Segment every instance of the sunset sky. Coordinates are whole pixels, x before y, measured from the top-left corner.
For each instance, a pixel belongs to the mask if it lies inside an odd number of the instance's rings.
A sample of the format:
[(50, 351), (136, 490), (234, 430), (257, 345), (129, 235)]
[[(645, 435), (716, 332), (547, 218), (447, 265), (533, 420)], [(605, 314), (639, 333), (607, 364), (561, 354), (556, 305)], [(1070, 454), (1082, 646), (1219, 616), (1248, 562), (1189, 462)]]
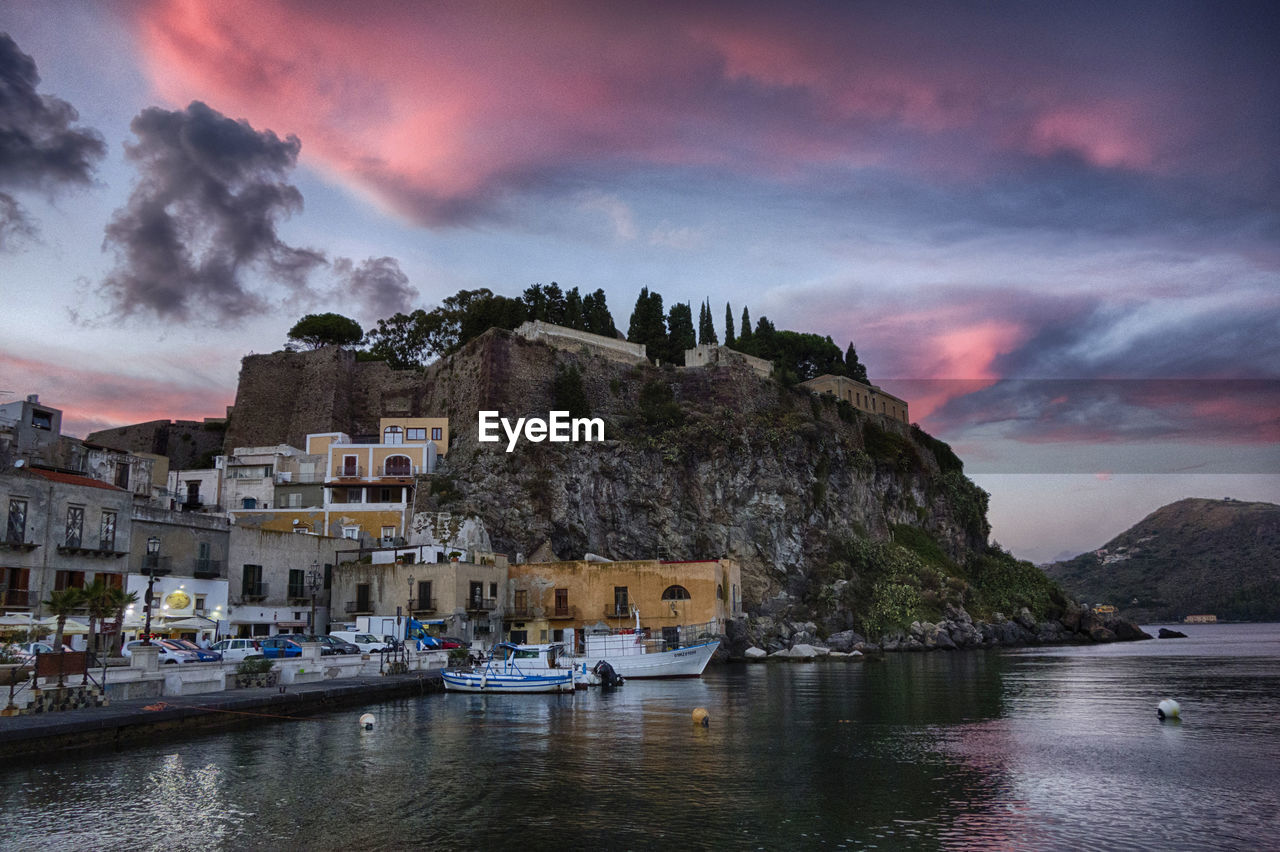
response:
[(64, 411), (69, 433), (150, 419), (218, 416), (232, 401), (241, 356), (276, 350), (303, 313), (337, 310), (368, 326), (399, 310), (433, 306), (463, 287), (515, 296), (535, 282), (604, 291), (623, 331), (641, 286), (696, 305), (709, 298), (722, 335), (724, 307), (855, 345), (873, 380), (910, 401), (913, 420), (954, 445), (976, 482), (991, 492), (994, 539), (1035, 561), (1096, 547), (1162, 504), (1188, 495), (1280, 501), (1280, 57), (1275, 3), (613, 3), (157, 2), (6, 4), (0, 7), (0, 383), (0, 402), (34, 393)]

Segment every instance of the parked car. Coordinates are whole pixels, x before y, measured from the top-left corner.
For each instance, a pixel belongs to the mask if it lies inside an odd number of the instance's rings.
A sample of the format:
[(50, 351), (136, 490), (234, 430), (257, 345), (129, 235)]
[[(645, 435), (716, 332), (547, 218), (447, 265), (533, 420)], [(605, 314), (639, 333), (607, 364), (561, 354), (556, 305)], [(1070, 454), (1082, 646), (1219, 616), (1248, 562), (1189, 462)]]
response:
[(456, 637), (440, 636), (442, 637), (436, 637), (440, 643), (440, 647), (447, 650), (449, 649), (464, 648), (468, 648), (468, 643), (461, 639)]
[(279, 635), (258, 640), (263, 656), (270, 659), (297, 657), (301, 656), (302, 650), (300, 644), (292, 638), (283, 635)]
[(331, 631), (331, 636), (356, 645), (362, 653), (375, 653), (389, 647), (386, 641), (368, 633), (361, 633), (353, 631)]
[(225, 639), (213, 644), (210, 650), (220, 653), (224, 660), (241, 661), (248, 659), (262, 658), (264, 654), (257, 640), (242, 638)]
[(297, 634), (279, 634), (279, 636), (290, 640), (298, 644), (305, 643), (315, 643), (321, 645), (321, 656), (332, 656), (340, 653), (337, 648), (322, 641), (321, 638), (313, 635), (296, 633)]
[[(158, 648), (158, 660), (163, 664), (193, 663), (200, 661), (197, 655), (179, 647), (165, 644), (165, 640), (152, 640), (152, 646)], [(146, 640), (134, 640), (124, 644), (122, 648), (122, 655), (127, 658), (131, 658), (134, 649), (145, 644)]]
[(179, 649), (188, 651), (197, 655), (198, 660), (202, 662), (213, 662), (222, 660), (222, 655), (216, 651), (203, 649), (189, 640), (181, 639), (160, 640), (168, 646), (175, 646)]
[(342, 655), (358, 655), (362, 653), (361, 649), (358, 645), (336, 636), (330, 635), (315, 635), (308, 638), (319, 643), (328, 648), (332, 648), (334, 653)]

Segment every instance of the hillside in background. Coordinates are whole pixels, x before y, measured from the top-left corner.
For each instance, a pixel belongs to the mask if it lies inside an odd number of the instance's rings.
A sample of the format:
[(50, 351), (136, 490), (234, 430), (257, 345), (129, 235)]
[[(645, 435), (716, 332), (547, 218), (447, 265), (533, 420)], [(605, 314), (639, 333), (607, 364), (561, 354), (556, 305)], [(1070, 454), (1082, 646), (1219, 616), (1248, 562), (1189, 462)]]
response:
[(1159, 509), (1097, 550), (1046, 567), (1046, 571), (1076, 597), (1089, 603), (1108, 603), (1119, 607), (1126, 617), (1142, 622), (1178, 620), (1190, 614), (1214, 614), (1221, 620), (1280, 620), (1280, 506), (1268, 503), (1186, 498)]
[[(338, 430), (354, 435), (376, 435), (379, 416), (450, 416), (450, 451), (435, 475), (420, 480), (415, 510), (481, 518), (495, 548), (513, 556), (546, 547), (562, 558), (581, 558), (586, 551), (617, 559), (656, 557), (677, 560), (734, 556), (743, 566), (744, 602), (752, 613), (817, 622), (825, 632), (856, 629), (870, 635), (942, 618), (948, 604), (966, 607), (975, 618), (1027, 608), (1040, 618), (1063, 610), (1065, 598), (1040, 570), (988, 546), (987, 495), (967, 479), (950, 447), (913, 427), (758, 376), (744, 365), (692, 368), (623, 363), (581, 350), (556, 348), (495, 328), (423, 370), (390, 370), (385, 363), (361, 361), (337, 348), (245, 358), (226, 447), (301, 443), (305, 433)], [(520, 443), (515, 450), (477, 440), (477, 410), (493, 409), (512, 420), (560, 409), (604, 419), (606, 441), (598, 443)]]

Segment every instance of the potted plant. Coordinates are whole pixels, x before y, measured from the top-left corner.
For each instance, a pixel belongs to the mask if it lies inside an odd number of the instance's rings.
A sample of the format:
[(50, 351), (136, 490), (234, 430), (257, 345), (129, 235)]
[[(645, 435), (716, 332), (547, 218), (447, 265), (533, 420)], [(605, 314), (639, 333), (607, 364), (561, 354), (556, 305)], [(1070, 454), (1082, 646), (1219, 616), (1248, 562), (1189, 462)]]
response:
[(237, 665), (234, 681), (236, 688), (262, 687), (270, 687), (278, 685), (279, 671), (274, 669), (272, 661), (263, 657), (257, 658), (245, 659)]

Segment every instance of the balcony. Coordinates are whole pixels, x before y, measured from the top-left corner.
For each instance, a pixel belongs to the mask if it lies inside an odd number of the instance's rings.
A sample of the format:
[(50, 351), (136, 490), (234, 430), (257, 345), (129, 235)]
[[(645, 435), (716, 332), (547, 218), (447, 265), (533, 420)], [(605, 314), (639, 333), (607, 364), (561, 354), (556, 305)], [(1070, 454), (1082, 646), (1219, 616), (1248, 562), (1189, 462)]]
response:
[(430, 599), (420, 602), (415, 600), (410, 602), (414, 605), (410, 607), (412, 613), (417, 614), (429, 614), (437, 612), (437, 599)]
[(196, 558), (193, 561), (193, 576), (197, 578), (204, 578), (209, 579), (216, 578), (220, 578), (224, 576), (223, 569), (224, 563), (220, 560)]
[(632, 615), (629, 604), (615, 604), (604, 607), (604, 616), (608, 618), (630, 618)]
[(62, 555), (83, 556), (105, 558), (117, 558), (127, 555), (127, 551), (116, 550), (114, 538), (93, 544), (83, 541), (70, 541), (57, 546), (57, 552)]
[(505, 612), (505, 617), (509, 619), (518, 620), (526, 620), (532, 618), (533, 608), (527, 604), (519, 604), (508, 608)]
[(32, 608), (36, 606), (38, 601), (38, 593), (27, 589), (8, 589), (3, 592), (2, 599), (5, 607), (22, 608)]
[(40, 546), (37, 542), (26, 541), (24, 535), (15, 531), (0, 541), (0, 550), (10, 550), (28, 552)]
[(567, 605), (555, 607), (547, 616), (553, 620), (574, 620), (578, 618), (578, 610), (576, 606)]
[(346, 601), (344, 608), (344, 612), (348, 614), (360, 614), (371, 615), (373, 612), (371, 600), (358, 600), (356, 601)]
[(326, 478), (330, 481), (339, 480), (361, 479), (365, 476), (366, 468), (362, 465), (355, 465), (351, 466), (343, 466), (336, 469)]
[(245, 583), (242, 588), (241, 596), (243, 601), (259, 601), (265, 599), (268, 594), (269, 583), (261, 582), (256, 583)]
[(496, 609), (496, 599), (490, 598), (473, 598), (468, 600), (466, 607), (467, 611), (472, 612), (487, 612)]

